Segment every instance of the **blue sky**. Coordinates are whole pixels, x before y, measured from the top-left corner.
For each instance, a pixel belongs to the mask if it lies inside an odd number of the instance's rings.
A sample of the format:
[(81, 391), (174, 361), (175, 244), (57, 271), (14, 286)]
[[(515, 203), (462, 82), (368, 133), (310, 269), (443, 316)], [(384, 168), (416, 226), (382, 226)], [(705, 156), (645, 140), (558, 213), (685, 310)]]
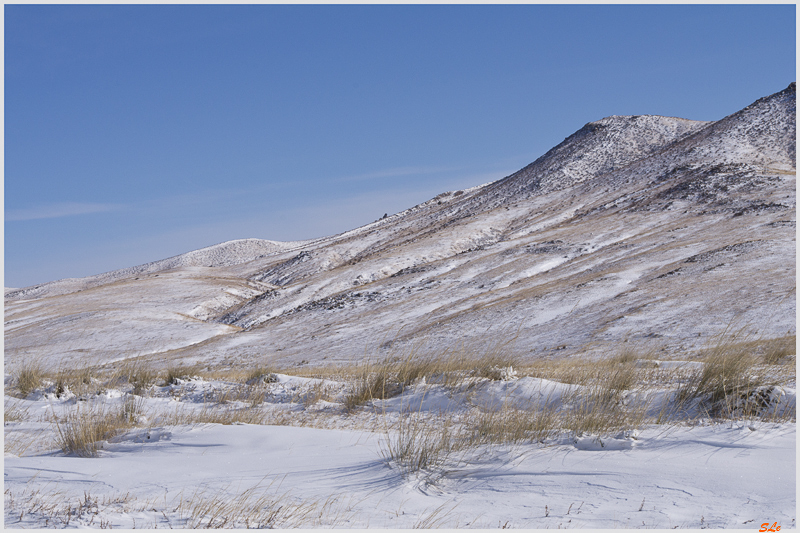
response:
[(255, 237), (278, 240), (296, 240), (337, 233), (415, 205), (444, 191), (470, 187), (503, 177), (528, 164), (586, 123), (613, 114), (656, 114), (715, 121), (795, 81), (795, 5), (549, 6), (169, 6), (153, 5), (113, 6), (5, 5), (5, 18), (5, 286), (20, 287), (67, 277), (80, 277), (160, 259), (231, 239)]

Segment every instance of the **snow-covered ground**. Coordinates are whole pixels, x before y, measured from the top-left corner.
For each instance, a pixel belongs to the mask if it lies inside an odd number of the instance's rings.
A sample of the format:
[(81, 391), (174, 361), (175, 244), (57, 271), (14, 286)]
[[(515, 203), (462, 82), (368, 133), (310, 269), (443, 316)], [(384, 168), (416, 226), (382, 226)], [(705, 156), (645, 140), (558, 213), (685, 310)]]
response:
[[(18, 413), (5, 423), (5, 527), (104, 527), (125, 528), (299, 526), (303, 527), (642, 528), (758, 528), (767, 521), (786, 529), (796, 527), (796, 424), (783, 417), (772, 421), (754, 418), (713, 422), (696, 414), (660, 424), (650, 419), (639, 426), (607, 435), (558, 432), (540, 442), (478, 444), (455, 450), (417, 471), (389, 453), (402, 431), (414, 431), (413, 420), (426, 421), (428, 430), (482, 412), (500, 403), (524, 410), (537, 410), (546, 405), (563, 407), (581, 387), (507, 372), (504, 380), (472, 379), (470, 387), (445, 386), (419, 381), (394, 398), (372, 401), (349, 412), (341, 405), (349, 386), (344, 382), (280, 375), (262, 386), (263, 401), (256, 408), (236, 399), (219, 405), (220, 393), (235, 386), (229, 381), (194, 378), (152, 388), (141, 398), (113, 388), (78, 398), (68, 390), (57, 397), (52, 384), (33, 392), (25, 400), (5, 397), (6, 409)], [(91, 410), (109, 413), (135, 399), (133, 426), (103, 443), (97, 457), (81, 457), (61, 451), (53, 440), (68, 413)], [(189, 413), (254, 411), (263, 414), (262, 423), (204, 423), (190, 420)], [(781, 387), (773, 412), (795, 412), (796, 391), (793, 385)], [(647, 406), (654, 414), (669, 403), (671, 395), (654, 391)], [(652, 367), (692, 369), (701, 363), (648, 362)], [(646, 395), (630, 394), (627, 406), (634, 408)]]
[[(795, 84), (715, 123), (654, 116), (610, 117), (590, 123), (525, 168), (497, 182), (441, 194), (418, 206), (338, 235), (289, 243), (243, 238), (147, 264), (85, 278), (5, 290), (5, 527), (164, 527), (245, 526), (609, 528), (759, 528), (765, 523), (795, 528), (795, 379), (726, 396), (730, 415), (709, 419), (697, 403), (675, 412), (679, 379), (703, 368), (700, 355), (720, 333), (769, 362), (768, 343), (785, 356), (793, 354), (796, 314), (796, 93)], [(401, 395), (349, 409), (347, 395), (353, 383), (333, 371), (324, 381), (305, 377), (324, 367), (343, 369), (367, 357), (384, 362), (409, 351), (428, 356), (459, 349), (479, 351), (500, 346), (526, 366), (592, 356), (597, 363), (626, 351), (658, 377), (614, 397), (613, 431), (571, 431), (568, 419), (555, 417), (554, 431), (489, 442), (485, 424), (516, 414), (532, 422), (581, 411), (576, 399), (592, 389), (566, 378), (508, 372), (452, 386), (433, 374), (406, 387)], [(157, 373), (174, 366), (194, 365), (207, 374), (161, 386), (107, 384), (90, 395), (94, 381), (76, 382), (73, 393), (51, 383), (57, 372), (112, 372), (137, 364)], [(97, 458), (64, 454), (57, 441), (82, 413), (91, 419), (127, 412), (123, 431), (105, 440)], [(276, 381), (257, 386), (213, 376), (215, 371), (261, 367), (284, 369)], [(412, 468), (391, 451), (410, 438), (418, 446), (443, 445), (422, 468)], [(52, 379), (21, 398), (19, 375), (37, 366)], [(763, 402), (785, 414), (775, 419), (754, 413), (751, 402)]]

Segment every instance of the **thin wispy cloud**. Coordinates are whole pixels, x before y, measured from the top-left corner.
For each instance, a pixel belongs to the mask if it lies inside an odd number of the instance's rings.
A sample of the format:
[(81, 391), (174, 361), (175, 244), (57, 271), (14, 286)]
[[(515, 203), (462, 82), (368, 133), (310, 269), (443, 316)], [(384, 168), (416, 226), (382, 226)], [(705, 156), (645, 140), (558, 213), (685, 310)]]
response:
[(37, 206), (29, 208), (6, 210), (4, 216), (4, 221), (22, 221), (58, 218), (114, 211), (118, 210), (122, 208), (121, 204), (98, 203), (68, 202), (57, 203)]
[(132, 214), (146, 215), (167, 210), (188, 209), (243, 195), (248, 191), (244, 190), (221, 190), (214, 189), (183, 194), (157, 197), (130, 203), (63, 202), (44, 204), (27, 208), (11, 209), (5, 209), (4, 221), (23, 221), (60, 218), (66, 217), (120, 211), (124, 210)]

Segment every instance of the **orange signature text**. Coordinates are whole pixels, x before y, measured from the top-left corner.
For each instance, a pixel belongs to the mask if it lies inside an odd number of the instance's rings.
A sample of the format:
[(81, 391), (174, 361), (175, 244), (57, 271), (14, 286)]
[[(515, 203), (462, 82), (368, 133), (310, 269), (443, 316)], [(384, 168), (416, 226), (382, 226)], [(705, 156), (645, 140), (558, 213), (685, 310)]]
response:
[(759, 533), (770, 532), (776, 532), (780, 531), (781, 527), (776, 522), (771, 525), (768, 523), (764, 523), (762, 524), (760, 530), (759, 528)]

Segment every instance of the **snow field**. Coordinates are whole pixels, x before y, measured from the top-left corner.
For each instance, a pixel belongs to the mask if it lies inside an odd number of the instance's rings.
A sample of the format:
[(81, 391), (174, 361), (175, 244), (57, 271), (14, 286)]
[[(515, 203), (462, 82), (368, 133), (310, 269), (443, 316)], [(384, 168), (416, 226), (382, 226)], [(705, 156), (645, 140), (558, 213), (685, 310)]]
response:
[[(491, 357), (427, 358), (413, 354), (404, 360), (342, 367), (285, 370), (173, 368), (165, 372), (131, 366), (104, 373), (97, 369), (52, 376), (41, 370), (24, 398), (5, 397), (5, 527), (511, 527), (540, 528), (573, 527), (753, 527), (767, 521), (795, 526), (795, 384), (793, 358), (785, 354), (768, 365), (752, 358), (740, 377), (726, 375), (726, 382), (739, 381), (741, 385), (714, 402), (709, 369), (713, 362), (642, 359), (624, 355), (606, 360), (539, 361), (522, 367), (494, 352)], [(101, 421), (112, 430), (101, 436), (83, 433), (89, 447), (66, 446), (64, 434)], [(19, 374), (6, 375), (6, 392), (17, 392)]]

